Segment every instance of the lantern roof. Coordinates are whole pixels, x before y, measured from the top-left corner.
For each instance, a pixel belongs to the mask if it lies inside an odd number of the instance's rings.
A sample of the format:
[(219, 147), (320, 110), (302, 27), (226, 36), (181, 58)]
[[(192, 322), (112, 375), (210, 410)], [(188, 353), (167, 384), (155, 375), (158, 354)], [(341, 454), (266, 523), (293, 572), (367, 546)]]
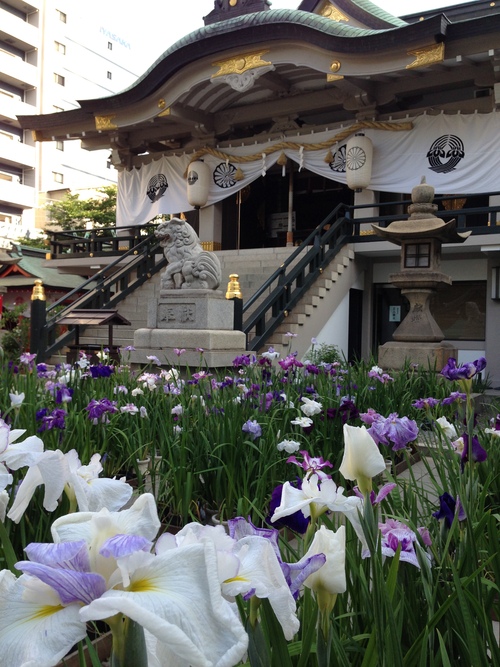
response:
[(436, 216), (437, 205), (433, 204), (434, 194), (434, 187), (426, 183), (423, 177), (421, 184), (414, 187), (412, 191), (412, 204), (407, 208), (410, 214), (409, 219), (391, 222), (386, 229), (372, 223), (372, 228), (377, 235), (399, 245), (406, 241), (415, 241), (419, 239), (436, 239), (444, 243), (463, 243), (470, 235), (472, 231), (462, 232), (456, 231), (456, 219), (445, 222)]

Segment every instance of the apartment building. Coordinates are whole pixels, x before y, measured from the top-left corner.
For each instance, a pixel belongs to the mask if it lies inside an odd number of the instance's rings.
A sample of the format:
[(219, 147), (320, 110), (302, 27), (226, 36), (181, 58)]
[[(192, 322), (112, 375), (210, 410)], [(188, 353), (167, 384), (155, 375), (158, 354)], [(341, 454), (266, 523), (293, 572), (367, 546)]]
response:
[(47, 201), (61, 198), (68, 190), (80, 192), (82, 197), (93, 189), (116, 182), (116, 173), (109, 160), (109, 150), (90, 152), (82, 149), (80, 141), (66, 141), (60, 138), (46, 143), (36, 143), (30, 131), (21, 128), (16, 116), (26, 114), (46, 114), (78, 108), (77, 99), (106, 97), (126, 87), (136, 80), (138, 73), (133, 71), (133, 52), (130, 40), (114, 28), (111, 20), (103, 18), (103, 12), (89, 11), (92, 5), (64, 0), (0, 0), (0, 246), (9, 247), (12, 240), (43, 229), (47, 221), (45, 207)]

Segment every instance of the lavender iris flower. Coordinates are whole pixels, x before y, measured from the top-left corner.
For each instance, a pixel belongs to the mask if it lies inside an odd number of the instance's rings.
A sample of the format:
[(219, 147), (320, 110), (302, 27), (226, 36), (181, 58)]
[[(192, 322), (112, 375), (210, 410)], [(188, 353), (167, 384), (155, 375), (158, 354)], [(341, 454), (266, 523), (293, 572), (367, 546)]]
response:
[[(392, 450), (397, 451), (405, 448), (408, 444), (416, 439), (419, 431), (416, 422), (406, 417), (399, 417), (397, 413), (392, 413), (386, 418), (380, 415), (370, 415), (373, 420), (368, 431), (377, 444), (392, 445)], [(363, 415), (361, 416), (364, 422)]]
[(242, 431), (249, 434), (252, 440), (255, 440), (262, 435), (262, 429), (260, 425), (256, 420), (247, 420), (243, 426)]

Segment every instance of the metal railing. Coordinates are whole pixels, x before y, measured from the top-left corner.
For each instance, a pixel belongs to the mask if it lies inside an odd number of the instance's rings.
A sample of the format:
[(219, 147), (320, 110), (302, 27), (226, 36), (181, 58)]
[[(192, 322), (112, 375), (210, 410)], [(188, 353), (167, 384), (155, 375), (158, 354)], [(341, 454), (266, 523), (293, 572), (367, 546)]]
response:
[[(266, 281), (243, 306), (243, 330), (247, 337), (247, 350), (256, 351), (261, 348), (296, 305), (330, 262), (345, 244), (353, 242), (376, 242), (384, 240), (371, 232), (367, 225), (376, 224), (382, 227), (388, 226), (391, 222), (408, 218), (407, 207), (412, 203), (410, 199), (405, 199), (379, 204), (378, 208), (383, 210), (400, 209), (402, 211), (374, 216), (357, 217), (360, 211), (374, 208), (373, 204), (369, 205), (353, 206), (340, 204), (309, 235), (293, 253)], [(462, 231), (471, 229), (473, 235), (500, 233), (500, 206), (495, 206), (453, 209), (448, 205), (445, 210), (437, 211), (436, 215), (445, 220), (457, 219), (457, 229)], [(456, 198), (436, 197), (434, 203), (456, 201)], [(477, 221), (473, 227), (466, 223), (473, 218)], [(253, 307), (253, 311), (245, 320), (245, 314)], [(261, 303), (254, 307), (261, 298)]]
[[(60, 350), (62, 346), (69, 344), (75, 338), (75, 330), (69, 330), (58, 335), (58, 327), (60, 320), (73, 310), (80, 309), (112, 308), (164, 267), (167, 263), (157, 239), (153, 234), (149, 234), (136, 243), (132, 247), (115, 258), (112, 262), (47, 308), (45, 324), (41, 332), (38, 350), (38, 357), (40, 361), (48, 358)], [(66, 306), (67, 300), (76, 296), (74, 301)], [(85, 294), (80, 295), (81, 291), (89, 288)], [(156, 256), (161, 253), (160, 259)]]

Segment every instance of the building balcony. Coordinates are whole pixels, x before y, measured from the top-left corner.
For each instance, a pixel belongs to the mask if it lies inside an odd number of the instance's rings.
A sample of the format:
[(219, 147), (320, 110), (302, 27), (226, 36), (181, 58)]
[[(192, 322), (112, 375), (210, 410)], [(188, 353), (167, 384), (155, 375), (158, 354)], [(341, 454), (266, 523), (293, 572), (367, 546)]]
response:
[(14, 181), (8, 181), (0, 179), (0, 207), (5, 206), (21, 208), (34, 208), (36, 203), (35, 189), (32, 187), (20, 184)]
[(36, 107), (21, 101), (17, 98), (4, 91), (0, 88), (0, 122), (6, 122), (16, 127), (21, 127), (16, 117), (19, 115), (31, 115), (37, 113)]
[(35, 147), (20, 142), (14, 139), (10, 140), (0, 135), (0, 161), (5, 164), (15, 167), (34, 168), (36, 163), (36, 154)]
[(31, 50), (38, 47), (40, 39), (39, 29), (33, 25), (25, 21), (4, 9), (0, 8), (0, 41), (3, 41), (15, 47), (24, 51)]
[(7, 53), (4, 51), (0, 51), (0, 78), (4, 81), (14, 86), (25, 89), (36, 87), (38, 82), (37, 75), (37, 68), (18, 57)]

